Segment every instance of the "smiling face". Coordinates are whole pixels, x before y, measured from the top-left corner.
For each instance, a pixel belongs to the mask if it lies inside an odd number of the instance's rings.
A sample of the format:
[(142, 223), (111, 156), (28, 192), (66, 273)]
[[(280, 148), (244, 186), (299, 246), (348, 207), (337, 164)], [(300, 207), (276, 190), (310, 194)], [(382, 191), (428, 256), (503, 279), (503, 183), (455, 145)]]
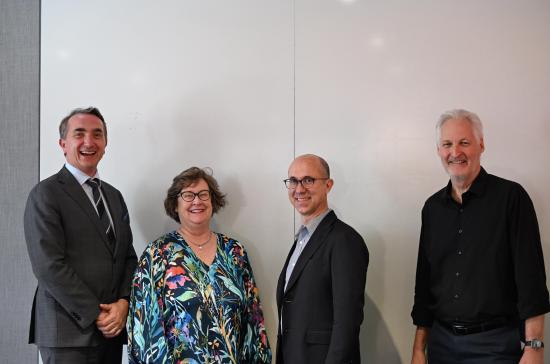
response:
[(288, 189), (288, 196), (291, 203), (301, 215), (304, 223), (308, 223), (312, 219), (320, 214), (328, 208), (328, 200), (327, 196), (332, 187), (333, 183), (332, 179), (318, 179), (327, 177), (326, 173), (317, 157), (308, 155), (296, 158), (289, 167), (288, 178), (293, 178), (301, 180), (305, 177), (311, 177), (317, 180), (307, 189), (303, 187), (300, 182), (295, 189)]
[(444, 168), (451, 178), (452, 183), (458, 183), (469, 186), (478, 174), (480, 170), (480, 159), (484, 149), (484, 143), (482, 138), (476, 136), (473, 126), (468, 120), (462, 119), (450, 119), (441, 126), (441, 132), (437, 150)]
[[(211, 198), (206, 201), (201, 201), (197, 195), (191, 202), (184, 201), (180, 195), (177, 201), (177, 213), (182, 226), (187, 227), (196, 227), (202, 225), (208, 225), (213, 213)], [(182, 189), (181, 192), (187, 191), (195, 193), (205, 190), (209, 190), (208, 185), (204, 179), (199, 179), (198, 181)]]
[(75, 114), (68, 120), (65, 138), (60, 139), (59, 142), (68, 163), (90, 176), (94, 176), (97, 171), (97, 166), (104, 154), (107, 142), (105, 132), (102, 121), (96, 115), (86, 114)]

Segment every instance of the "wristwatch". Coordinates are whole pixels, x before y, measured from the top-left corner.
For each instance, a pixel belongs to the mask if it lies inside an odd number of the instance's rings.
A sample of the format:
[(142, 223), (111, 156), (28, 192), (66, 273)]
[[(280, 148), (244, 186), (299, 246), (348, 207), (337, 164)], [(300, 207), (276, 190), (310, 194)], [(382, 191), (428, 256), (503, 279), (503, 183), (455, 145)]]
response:
[(526, 347), (530, 347), (536, 350), (543, 348), (544, 348), (544, 342), (538, 339), (531, 339), (533, 340), (526, 341), (525, 344)]

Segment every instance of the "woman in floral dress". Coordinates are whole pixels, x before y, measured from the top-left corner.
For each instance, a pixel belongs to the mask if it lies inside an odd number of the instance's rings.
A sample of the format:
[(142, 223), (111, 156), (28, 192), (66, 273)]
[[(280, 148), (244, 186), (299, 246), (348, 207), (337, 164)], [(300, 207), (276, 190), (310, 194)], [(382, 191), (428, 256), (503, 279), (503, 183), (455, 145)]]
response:
[(187, 364), (240, 363), (271, 363), (271, 352), (266, 333), (258, 292), (248, 257), (242, 245), (237, 241), (220, 233), (211, 232), (210, 223), (212, 215), (225, 205), (225, 196), (220, 192), (218, 184), (208, 171), (193, 166), (175, 177), (164, 202), (167, 214), (181, 224), (177, 230), (169, 232), (148, 244), (141, 258), (133, 280), (127, 325), (129, 338), (128, 351), (130, 363), (183, 363)]

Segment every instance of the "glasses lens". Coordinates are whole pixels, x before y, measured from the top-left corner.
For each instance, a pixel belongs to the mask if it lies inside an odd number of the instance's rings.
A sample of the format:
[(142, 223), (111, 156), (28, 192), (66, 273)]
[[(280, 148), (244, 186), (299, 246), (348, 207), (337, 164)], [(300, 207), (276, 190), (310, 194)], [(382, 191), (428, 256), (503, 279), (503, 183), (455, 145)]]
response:
[(204, 191), (200, 191), (198, 194), (199, 199), (203, 201), (207, 201), (210, 197), (210, 192), (207, 190), (202, 190)]
[(286, 183), (287, 188), (292, 189), (296, 188), (298, 184), (299, 183), (297, 179), (293, 178), (290, 178), (285, 180), (285, 185)]
[(190, 202), (194, 200), (195, 196), (195, 194), (191, 192), (183, 192), (182, 194), (181, 192), (182, 199), (187, 202)]
[(310, 186), (314, 184), (315, 180), (314, 178), (310, 177), (304, 177), (302, 180), (302, 184), (305, 186)]

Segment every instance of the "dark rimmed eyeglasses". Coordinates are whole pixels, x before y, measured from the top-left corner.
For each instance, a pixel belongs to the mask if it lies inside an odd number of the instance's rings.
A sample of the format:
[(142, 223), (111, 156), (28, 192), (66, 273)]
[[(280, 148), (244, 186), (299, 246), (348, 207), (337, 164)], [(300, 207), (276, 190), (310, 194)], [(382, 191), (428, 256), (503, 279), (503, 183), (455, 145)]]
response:
[(287, 189), (295, 189), (299, 186), (297, 185), (300, 184), (306, 189), (311, 188), (315, 182), (315, 181), (320, 180), (327, 180), (331, 178), (318, 178), (307, 176), (303, 177), (305, 178), (299, 179), (293, 177), (283, 180)]
[(178, 194), (177, 196), (181, 196), (182, 199), (187, 202), (191, 202), (194, 201), (195, 197), (198, 197), (201, 201), (205, 201), (209, 200), (211, 196), (209, 190), (202, 190), (196, 193), (189, 191), (184, 191)]

